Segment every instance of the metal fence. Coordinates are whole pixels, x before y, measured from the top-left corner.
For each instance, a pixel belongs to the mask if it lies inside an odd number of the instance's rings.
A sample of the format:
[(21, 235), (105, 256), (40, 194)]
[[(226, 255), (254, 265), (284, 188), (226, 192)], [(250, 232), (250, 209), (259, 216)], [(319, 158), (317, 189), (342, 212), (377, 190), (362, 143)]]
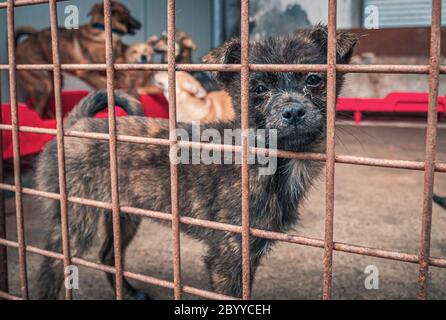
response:
[[(419, 287), (418, 298), (426, 300), (428, 293), (427, 286), (429, 265), (446, 269), (446, 259), (430, 257), (433, 183), (435, 172), (446, 172), (446, 163), (435, 163), (436, 150), (438, 91), (440, 74), (446, 74), (446, 67), (440, 64), (441, 0), (432, 0), (432, 21), (429, 65), (336, 65), (336, 0), (327, 0), (328, 10), (328, 46), (327, 63), (322, 65), (258, 65), (249, 63), (249, 0), (241, 0), (241, 64), (226, 65), (208, 64), (175, 64), (175, 0), (168, 0), (168, 64), (113, 64), (112, 37), (110, 13), (110, 0), (104, 0), (106, 44), (106, 64), (60, 64), (56, 5), (58, 0), (8, 0), (0, 5), (0, 10), (7, 10), (8, 65), (0, 65), (0, 70), (9, 70), (12, 125), (0, 124), (0, 130), (11, 130), (13, 139), (14, 167), (14, 185), (0, 181), (0, 190), (15, 192), (17, 228), (17, 241), (7, 240), (5, 234), (4, 198), (0, 197), (0, 299), (28, 299), (27, 252), (62, 260), (65, 267), (74, 264), (114, 274), (116, 279), (116, 299), (123, 299), (122, 283), (123, 277), (174, 290), (174, 299), (180, 299), (183, 292), (210, 299), (227, 299), (236, 298), (182, 284), (180, 253), (180, 224), (184, 224), (242, 234), (242, 269), (243, 299), (250, 299), (250, 251), (249, 244), (251, 236), (324, 249), (323, 299), (332, 298), (332, 266), (334, 250), (354, 254), (419, 264)], [(233, 225), (181, 216), (178, 203), (178, 169), (176, 164), (170, 164), (171, 182), (171, 212), (167, 213), (123, 206), (119, 203), (117, 154), (116, 147), (118, 142), (126, 142), (169, 146), (171, 151), (184, 147), (220, 150), (242, 154), (242, 225)], [(336, 73), (374, 73), (429, 74), (429, 104), (425, 156), (425, 162), (371, 158), (335, 154), (336, 80)], [(392, 251), (337, 242), (333, 241), (335, 163), (416, 170), (424, 170), (423, 208), (421, 216), (420, 250), (418, 254)], [(327, 103), (327, 130), (326, 153), (298, 153), (279, 150), (273, 151), (249, 146), (247, 132), (248, 127), (249, 75), (250, 71), (275, 72), (326, 72), (328, 80)], [(249, 175), (248, 158), (250, 154), (273, 155), (284, 158), (322, 161), (326, 163), (326, 190), (325, 239), (317, 239), (250, 228), (249, 213)], [(173, 133), (176, 127), (175, 74), (177, 70), (196, 71), (241, 72), (241, 116), (242, 146), (210, 145), (205, 143), (178, 141)], [(171, 133), (169, 139), (159, 139), (118, 135), (116, 131), (114, 104), (114, 70), (167, 70), (169, 77), (169, 125)], [(121, 248), (120, 213), (170, 221), (173, 241), (173, 281), (167, 281), (145, 275), (123, 270)], [(61, 70), (106, 70), (109, 118), (109, 134), (63, 131), (61, 98)], [(108, 203), (66, 195), (64, 140), (67, 136), (109, 141), (110, 155), (112, 202)], [(111, 210), (113, 215), (113, 236), (115, 255), (115, 266), (110, 266), (96, 263), (72, 256), (70, 252), (67, 208), (68, 202)], [(54, 75), (57, 129), (45, 129), (18, 126), (17, 109), (16, 70), (51, 70)], [(18, 65), (15, 60), (14, 27), (14, 7), (37, 4), (49, 2), (52, 42), (53, 63), (40, 65)], [(21, 187), (19, 132), (48, 133), (57, 137), (60, 194)], [(25, 244), (22, 198), (24, 194), (59, 200), (61, 209), (62, 253), (49, 251)], [(19, 272), (21, 296), (14, 296), (8, 292), (6, 248), (17, 248), (19, 255)], [(72, 289), (65, 289), (65, 299), (72, 299)], [(4, 168), (0, 159), (0, 169)]]

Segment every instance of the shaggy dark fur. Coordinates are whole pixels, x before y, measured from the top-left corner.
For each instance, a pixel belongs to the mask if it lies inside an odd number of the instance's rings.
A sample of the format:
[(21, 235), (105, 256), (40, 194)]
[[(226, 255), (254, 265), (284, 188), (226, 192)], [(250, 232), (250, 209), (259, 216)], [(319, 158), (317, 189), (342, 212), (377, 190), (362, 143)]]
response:
[[(325, 138), (326, 80), (325, 74), (287, 73), (253, 73), (250, 78), (250, 128), (278, 129), (278, 147), (293, 151), (323, 151)], [(297, 221), (299, 204), (323, 165), (312, 161), (278, 159), (278, 167), (274, 175), (260, 176), (256, 165), (250, 165), (250, 199), (251, 227), (281, 232), (289, 231)], [(241, 225), (241, 184), (240, 165), (191, 165), (179, 164), (179, 202), (181, 215), (237, 225)], [(167, 212), (171, 211), (170, 190), (169, 153), (167, 147), (125, 143), (118, 143), (120, 205)], [(68, 195), (110, 202), (109, 144), (105, 141), (95, 141), (90, 139), (66, 138), (66, 166)], [(209, 248), (204, 258), (213, 289), (220, 293), (237, 296), (241, 296), (241, 235), (182, 224), (182, 231), (204, 242)], [(276, 63), (293, 64), (326, 64), (327, 29), (319, 26), (310, 31), (304, 31), (291, 38), (276, 38), (252, 43), (250, 49), (251, 62), (262, 64)], [(72, 255), (81, 256), (91, 247), (100, 226), (104, 225), (106, 232), (100, 256), (103, 263), (113, 265), (114, 260), (111, 216), (110, 212), (92, 207), (69, 204), (69, 219)], [(162, 138), (168, 138), (168, 121), (136, 117), (124, 117), (117, 119), (118, 134)], [(63, 273), (61, 261), (46, 259), (39, 272), (38, 299), (56, 299), (63, 284)], [(36, 178), (38, 189), (58, 193), (58, 177), (56, 143), (51, 142), (40, 157)], [(52, 227), (46, 250), (61, 251), (60, 214), (58, 201), (46, 199), (41, 212), (49, 212), (48, 224)], [(211, 63), (240, 63), (240, 44), (238, 40), (230, 40), (207, 56), (205, 60)], [(240, 109), (240, 76), (237, 72), (216, 74), (216, 79), (231, 94), (235, 108)], [(262, 258), (271, 248), (273, 241), (251, 237), (251, 268), (253, 277)], [(348, 63), (357, 38), (349, 33), (339, 33), (338, 38), (338, 63)], [(122, 214), (122, 247), (124, 251), (133, 238), (140, 223), (140, 217)], [(104, 119), (81, 118), (71, 128), (76, 130), (108, 133), (108, 121)], [(127, 298), (144, 298), (126, 282), (125, 291)], [(240, 127), (239, 117), (233, 123), (213, 125), (219, 130)], [(179, 128), (190, 131), (191, 127), (187, 124), (179, 124)], [(342, 75), (338, 75), (338, 91), (342, 85)], [(88, 108), (87, 102), (76, 108)]]

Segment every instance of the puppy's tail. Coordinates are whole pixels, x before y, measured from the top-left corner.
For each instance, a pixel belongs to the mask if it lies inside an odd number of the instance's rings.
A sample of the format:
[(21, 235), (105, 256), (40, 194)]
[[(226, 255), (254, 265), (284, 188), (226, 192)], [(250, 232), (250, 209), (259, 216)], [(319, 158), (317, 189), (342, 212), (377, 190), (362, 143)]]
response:
[(435, 194), (433, 196), (433, 201), (442, 207), (446, 209), (446, 197), (442, 197)]
[[(68, 129), (78, 121), (83, 118), (92, 118), (99, 112), (107, 107), (107, 93), (104, 89), (90, 94), (81, 100), (69, 114), (65, 122), (64, 127)], [(129, 116), (144, 116), (144, 113), (140, 103), (137, 99), (120, 91), (115, 91), (114, 96), (116, 105), (124, 109)]]
[(24, 27), (20, 27), (15, 30), (15, 44), (17, 45), (22, 37), (27, 36), (29, 36), (27, 37), (35, 35), (39, 32), (37, 30), (30, 26), (22, 26)]

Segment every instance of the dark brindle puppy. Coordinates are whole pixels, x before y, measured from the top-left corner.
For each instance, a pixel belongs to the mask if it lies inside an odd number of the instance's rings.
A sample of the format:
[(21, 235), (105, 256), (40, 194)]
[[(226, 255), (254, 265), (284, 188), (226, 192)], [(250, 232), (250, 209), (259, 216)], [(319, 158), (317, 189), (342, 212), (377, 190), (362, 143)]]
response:
[[(314, 73), (253, 73), (250, 78), (250, 128), (276, 129), (278, 133), (278, 146), (287, 150), (298, 151), (324, 151), (325, 134), (326, 92), (326, 75)], [(297, 221), (299, 203), (320, 171), (321, 164), (311, 161), (279, 159), (275, 174), (259, 176), (258, 165), (250, 165), (250, 199), (251, 227), (281, 232), (289, 231)], [(179, 164), (179, 201), (181, 215), (237, 225), (241, 225), (241, 196), (240, 165), (193, 165)], [(167, 212), (171, 211), (169, 157), (168, 148), (152, 145), (118, 143), (120, 205)], [(109, 144), (105, 141), (97, 141), (86, 139), (66, 138), (66, 166), (68, 195), (110, 202)], [(241, 296), (241, 235), (186, 225), (181, 225), (183, 231), (208, 245), (205, 260), (213, 290), (224, 294)], [(327, 33), (326, 28), (320, 26), (310, 31), (303, 31), (293, 38), (271, 39), (252, 43), (250, 47), (250, 59), (253, 64), (326, 64), (326, 51)], [(69, 221), (73, 255), (81, 256), (90, 248), (100, 225), (105, 224), (106, 233), (100, 256), (103, 263), (112, 265), (114, 260), (111, 217), (110, 212), (96, 208), (69, 204)], [(168, 121), (136, 117), (124, 117), (117, 120), (117, 127), (119, 134), (161, 138), (168, 138)], [(56, 144), (52, 141), (40, 157), (36, 179), (38, 189), (59, 193)], [(47, 258), (39, 271), (39, 298), (56, 298), (63, 283), (62, 262)], [(60, 211), (58, 201), (45, 199), (42, 212), (51, 213), (48, 222), (52, 228), (46, 249), (61, 251)], [(206, 62), (235, 64), (240, 63), (240, 42), (232, 39), (208, 55)], [(72, 115), (69, 123), (77, 122), (71, 129), (85, 131), (108, 132), (107, 119), (79, 118), (90, 112), (79, 112), (80, 116)], [(216, 74), (217, 79), (230, 94), (236, 107), (240, 108), (240, 76), (237, 72)], [(251, 242), (251, 268), (253, 276), (261, 259), (271, 248), (273, 241), (252, 237)], [(348, 33), (339, 33), (338, 38), (338, 63), (344, 64), (349, 62), (357, 37)], [(140, 223), (140, 217), (122, 214), (122, 247), (124, 251), (133, 238)], [(129, 284), (125, 282), (126, 297), (142, 297)], [(86, 110), (99, 108), (97, 103), (86, 100), (78, 109)], [(239, 119), (232, 123), (214, 125), (219, 130), (239, 127)], [(179, 124), (179, 128), (190, 132), (191, 128), (189, 124)], [(105, 92), (95, 94), (96, 101), (102, 97), (105, 104)], [(342, 75), (338, 75), (338, 91), (342, 85)]]
[[(98, 63), (105, 63), (104, 4), (96, 4), (90, 12), (91, 19), (89, 23), (81, 26), (77, 29), (71, 29), (59, 28), (58, 32), (61, 63), (74, 63), (79, 64)], [(16, 46), (16, 59), (19, 64), (52, 64), (51, 33), (50, 28), (40, 31), (33, 30), (29, 28), (19, 28), (16, 34), (16, 42), (25, 34), (28, 38)], [(30, 97), (34, 108), (41, 116), (53, 117), (52, 111), (48, 109), (49, 102), (54, 94), (52, 71), (43, 71), (27, 70), (18, 72), (19, 83)], [(111, 1), (111, 16), (113, 32), (113, 44), (114, 56), (118, 57), (124, 54), (126, 47), (120, 40), (122, 36), (135, 33), (141, 26), (140, 22), (133, 18), (127, 8), (118, 2)], [(86, 70), (69, 70), (68, 72), (81, 79), (95, 89), (102, 89), (106, 87), (105, 72)]]

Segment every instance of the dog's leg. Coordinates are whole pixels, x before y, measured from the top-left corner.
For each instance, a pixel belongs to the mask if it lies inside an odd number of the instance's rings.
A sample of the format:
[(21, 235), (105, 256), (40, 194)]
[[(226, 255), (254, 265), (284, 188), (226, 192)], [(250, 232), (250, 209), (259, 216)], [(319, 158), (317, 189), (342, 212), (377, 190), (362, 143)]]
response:
[[(69, 229), (71, 256), (80, 257), (92, 247), (93, 241), (97, 234), (100, 217), (107, 215), (106, 211), (101, 209), (79, 205), (70, 204), (68, 209), (69, 213)], [(36, 291), (38, 299), (53, 300), (57, 299), (64, 282), (64, 274), (62, 261), (53, 258), (45, 257), (43, 262), (39, 267)], [(48, 220), (48, 224), (51, 228), (48, 239), (45, 246), (45, 249), (56, 252), (62, 252), (62, 234), (60, 224), (60, 206), (58, 201), (45, 199), (45, 210), (51, 214)]]
[[(136, 233), (140, 223), (140, 218), (126, 216), (122, 216), (121, 231), (121, 242), (123, 262), (125, 261), (125, 257), (126, 249), (133, 239)], [(107, 221), (105, 238), (100, 251), (100, 258), (102, 263), (108, 265), (114, 265), (115, 261), (114, 257), (113, 236), (112, 224), (110, 220)], [(123, 283), (124, 299), (146, 300), (150, 300), (150, 297), (146, 294), (137, 290), (124, 278)], [(115, 277), (113, 274), (107, 273), (107, 278), (112, 288), (115, 288)]]
[[(99, 210), (91, 208), (85, 209), (78, 205), (74, 205), (69, 210), (71, 214), (69, 218), (71, 243), (71, 255), (78, 257), (92, 247), (92, 239), (97, 233), (97, 227), (100, 215)], [(39, 267), (36, 291), (38, 299), (49, 300), (54, 300), (58, 298), (60, 291), (64, 283), (64, 273), (62, 261), (55, 258), (45, 257), (43, 262)], [(51, 214), (48, 223), (52, 226), (44, 249), (54, 252), (62, 253), (62, 234), (60, 224), (60, 206), (58, 201), (46, 199), (46, 208)]]
[[(238, 297), (242, 297), (242, 260), (241, 235), (230, 235), (226, 234), (222, 237), (214, 237), (220, 241), (214, 241), (209, 246), (208, 254), (205, 258), (205, 263), (207, 267), (212, 287), (214, 291), (227, 295)], [(250, 248), (250, 266), (251, 286), (257, 268), (262, 258), (269, 249), (271, 242), (263, 239), (256, 238), (252, 238)]]
[[(57, 299), (64, 280), (63, 268), (62, 261), (48, 257), (44, 257), (43, 263), (39, 266), (37, 283), (36, 287), (37, 295), (37, 299), (42, 300), (55, 300)], [(61, 252), (61, 247), (62, 243), (60, 227), (56, 227), (51, 231), (44, 249), (55, 252)]]
[(49, 109), (49, 104), (54, 95), (53, 85), (52, 74), (46, 71), (18, 71), (19, 82), (25, 89), (29, 95), (32, 101), (32, 106), (35, 111), (41, 116), (49, 118), (54, 118), (54, 114)]

